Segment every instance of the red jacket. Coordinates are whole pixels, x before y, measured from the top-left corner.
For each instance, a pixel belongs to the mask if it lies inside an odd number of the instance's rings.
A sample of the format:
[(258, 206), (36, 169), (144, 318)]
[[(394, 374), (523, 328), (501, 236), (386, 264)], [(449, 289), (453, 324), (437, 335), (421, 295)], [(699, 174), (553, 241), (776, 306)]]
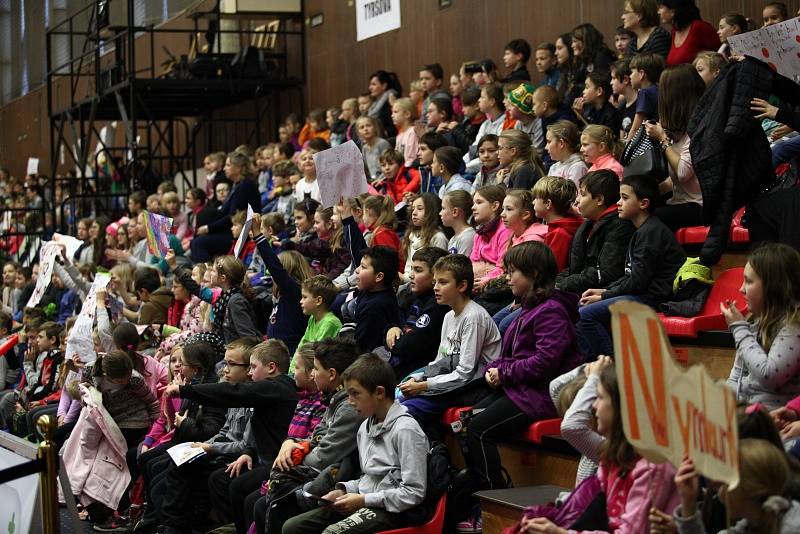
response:
[(387, 180), (386, 185), (387, 189), (387, 193), (394, 201), (397, 204), (403, 201), (403, 197), (406, 192), (417, 193), (420, 187), (420, 173), (415, 169), (401, 166), (398, 171), (397, 175), (391, 180)]
[(396, 232), (390, 227), (384, 226), (373, 229), (372, 246), (383, 246), (391, 248), (397, 251), (399, 259), (399, 265), (401, 269), (405, 263), (401, 247), (400, 240)]
[(569, 256), (573, 238), (578, 229), (584, 221), (583, 217), (573, 214), (567, 216), (552, 222), (548, 223), (548, 231), (544, 238), (544, 243), (550, 247), (555, 257), (559, 272), (563, 271), (569, 264)]

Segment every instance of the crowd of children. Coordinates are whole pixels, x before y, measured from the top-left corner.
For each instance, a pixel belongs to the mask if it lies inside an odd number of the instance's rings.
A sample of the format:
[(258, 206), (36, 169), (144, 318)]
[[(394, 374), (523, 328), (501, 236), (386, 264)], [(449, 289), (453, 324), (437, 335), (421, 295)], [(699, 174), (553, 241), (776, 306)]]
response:
[[(426, 459), (442, 433), (441, 414), (450, 407), (473, 407), (462, 441), (474, 491), (509, 487), (497, 445), (537, 421), (563, 416), (562, 436), (582, 454), (576, 491), (601, 493), (606, 504), (580, 517), (539, 507), (527, 508), (514, 532), (701, 532), (718, 530), (725, 511), (738, 522), (731, 532), (793, 532), (800, 527), (800, 506), (792, 489), (800, 463), (800, 252), (784, 244), (767, 244), (753, 249), (744, 270), (745, 313), (731, 301), (720, 306), (737, 348), (728, 383), (745, 408), (740, 415), (741, 486), (715, 494), (710, 480), (701, 483), (690, 459), (677, 468), (652, 463), (638, 454), (623, 433), (619, 386), (614, 375), (610, 304), (627, 299), (655, 307), (676, 297), (674, 279), (689, 262), (674, 233), (680, 228), (704, 224), (703, 192), (692, 162), (690, 121), (704, 93), (742, 59), (731, 57), (726, 38), (749, 30), (752, 23), (734, 12), (723, 16), (716, 35), (692, 0), (626, 0), (612, 51), (593, 24), (583, 24), (534, 50), (524, 39), (512, 39), (504, 50), (505, 79), (493, 61), (467, 62), (448, 81), (440, 64), (424, 65), (406, 97), (395, 74), (381, 70), (370, 75), (368, 91), (335, 107), (287, 117), (274, 144), (206, 155), (207, 184), (182, 192), (171, 182), (129, 195), (125, 215), (112, 221), (101, 215), (77, 220), (75, 248), (61, 239), (50, 282), (34, 307), (27, 305), (40, 274), (40, 243), (24, 233), (40, 231), (46, 198), (35, 175), (21, 181), (0, 170), (0, 197), (9, 210), (0, 229), (21, 234), (0, 244), (11, 260), (3, 263), (0, 320), (0, 422), (7, 431), (35, 440), (37, 419), (48, 412), (57, 418), (56, 439), (70, 475), (70, 488), (96, 531), (176, 532), (208, 531), (247, 533), (376, 532), (414, 523), (435, 495)], [(322, 206), (314, 154), (350, 140), (362, 151), (370, 193)], [(96, 272), (110, 272), (108, 286), (95, 292), (94, 353), (78, 352), (72, 333)], [(667, 163), (660, 178), (622, 164), (622, 143), (646, 135)], [(170, 216), (174, 224), (164, 258), (148, 249), (145, 210)], [(752, 113), (771, 135), (779, 119), (797, 125), (793, 107), (754, 99)], [(480, 508), (466, 505), (450, 527), (462, 533), (481, 532)], [(775, 1), (764, 8), (764, 25), (788, 19), (785, 5)], [(167, 452), (178, 444), (201, 455), (183, 463)], [(527, 66), (532, 54), (543, 82), (533, 85)], [(715, 515), (700, 514), (697, 505), (716, 507)]]

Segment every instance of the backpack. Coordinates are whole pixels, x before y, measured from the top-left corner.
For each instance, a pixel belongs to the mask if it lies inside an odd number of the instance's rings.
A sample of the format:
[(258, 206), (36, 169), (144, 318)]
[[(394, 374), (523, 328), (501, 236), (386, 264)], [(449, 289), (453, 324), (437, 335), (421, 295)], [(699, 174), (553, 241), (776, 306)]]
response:
[(445, 444), (432, 440), (427, 456), (426, 495), (424, 501), (419, 505), (405, 512), (405, 516), (410, 525), (420, 525), (430, 520), (434, 513), (441, 496), (449, 491), (455, 470), (451, 464), (451, 456)]

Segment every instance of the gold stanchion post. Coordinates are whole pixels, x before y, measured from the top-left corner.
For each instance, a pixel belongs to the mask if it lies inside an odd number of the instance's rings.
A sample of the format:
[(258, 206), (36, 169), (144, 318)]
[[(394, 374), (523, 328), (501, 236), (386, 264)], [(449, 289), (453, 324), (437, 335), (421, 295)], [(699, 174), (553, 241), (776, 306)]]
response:
[(52, 438), (56, 425), (55, 419), (47, 414), (38, 419), (37, 427), (44, 439), (40, 444), (38, 450), (38, 458), (45, 462), (46, 468), (41, 477), (40, 491), (42, 507), (43, 534), (57, 534), (59, 530), (59, 513), (57, 491), (58, 461), (58, 452)]

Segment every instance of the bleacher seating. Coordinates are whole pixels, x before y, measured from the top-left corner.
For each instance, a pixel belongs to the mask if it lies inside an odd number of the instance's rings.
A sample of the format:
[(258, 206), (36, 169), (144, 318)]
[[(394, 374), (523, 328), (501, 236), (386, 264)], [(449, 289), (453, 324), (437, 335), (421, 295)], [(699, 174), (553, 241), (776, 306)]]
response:
[[(675, 233), (678, 243), (682, 245), (697, 246), (702, 245), (706, 240), (710, 227), (706, 226), (679, 228)], [(735, 213), (731, 223), (729, 234), (729, 243), (739, 245), (745, 246), (749, 244), (749, 230), (742, 225), (742, 219), (744, 214), (745, 208), (741, 208)]]
[(693, 317), (666, 316), (662, 313), (658, 313), (668, 335), (673, 337), (697, 338), (700, 331), (727, 330), (726, 322), (720, 310), (720, 303), (729, 300), (736, 302), (738, 308), (744, 312), (746, 311), (742, 296), (739, 291), (743, 281), (743, 267), (727, 269), (716, 280), (700, 313)]
[[(529, 427), (521, 436), (525, 440), (537, 444), (541, 444), (543, 437), (547, 436), (551, 437), (560, 435), (561, 418), (543, 420), (534, 422)], [(460, 420), (461, 413), (470, 410), (472, 407), (453, 407), (446, 410), (442, 417), (442, 423), (449, 427), (455, 422)]]
[(426, 523), (420, 526), (395, 529), (380, 532), (377, 534), (439, 534), (443, 531), (446, 509), (447, 494), (443, 494), (440, 498), (432, 518)]

